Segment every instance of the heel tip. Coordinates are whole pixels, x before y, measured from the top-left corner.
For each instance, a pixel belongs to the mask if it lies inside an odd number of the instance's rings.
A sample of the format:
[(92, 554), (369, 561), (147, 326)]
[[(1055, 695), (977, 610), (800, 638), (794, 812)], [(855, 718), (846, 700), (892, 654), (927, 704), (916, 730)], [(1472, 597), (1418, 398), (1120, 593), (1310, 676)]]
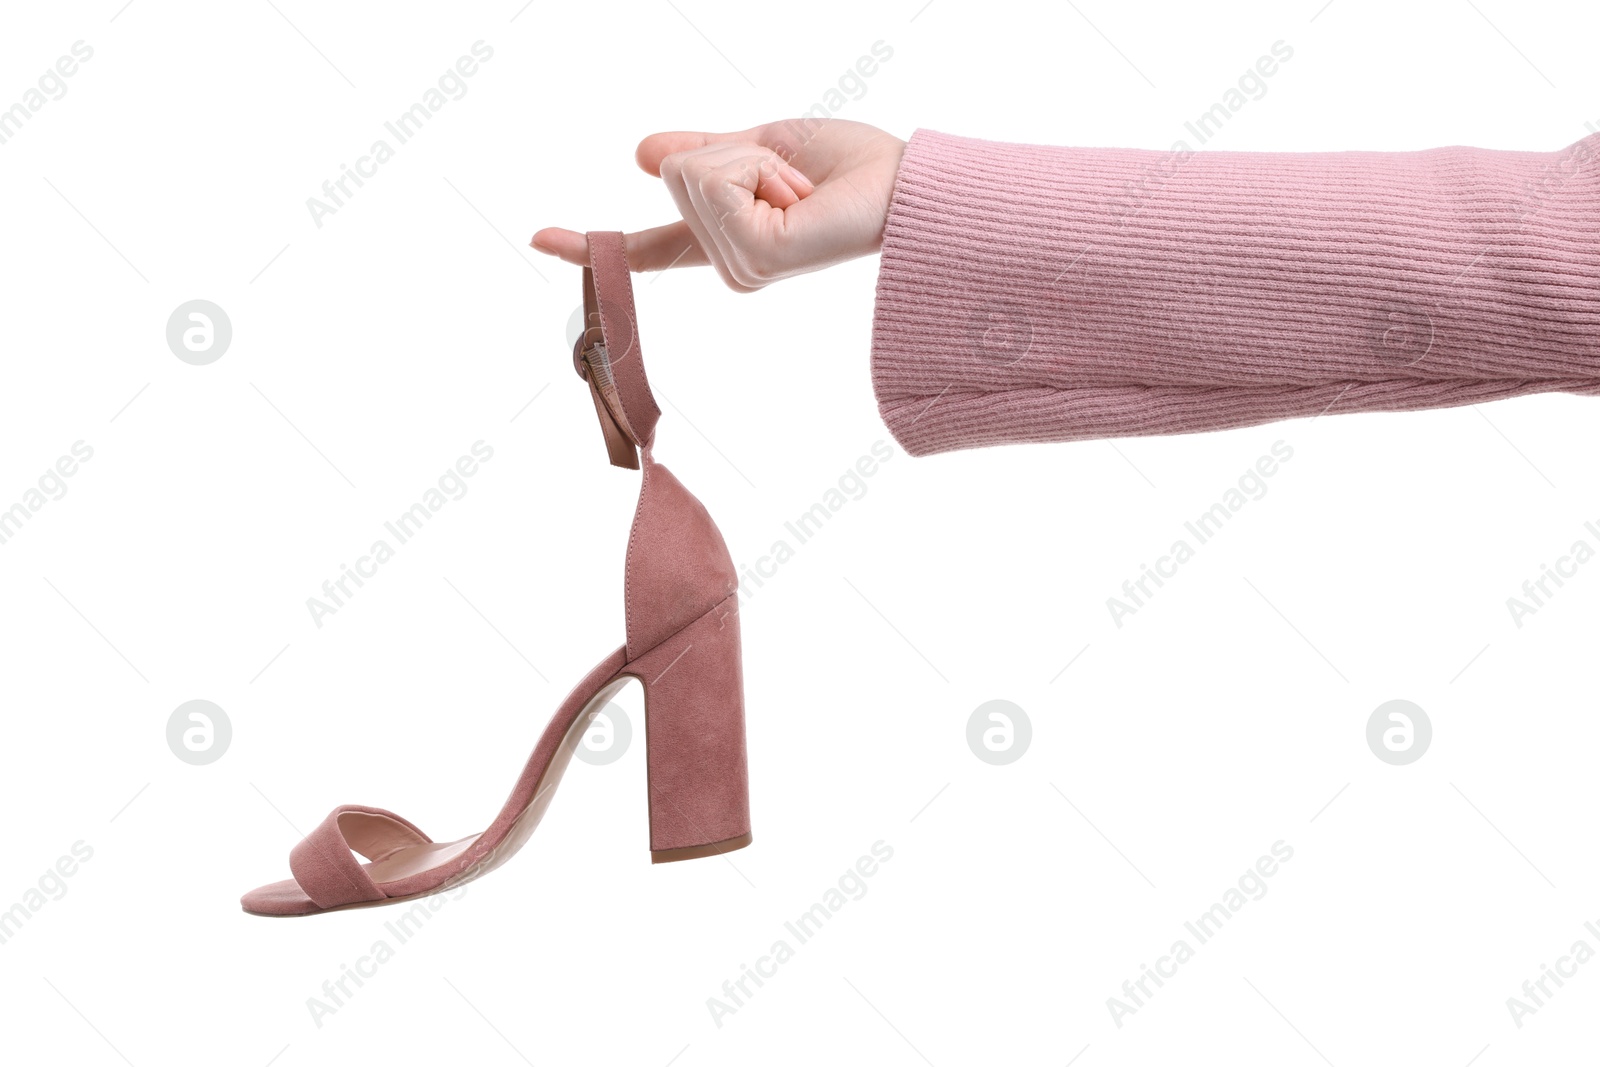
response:
[(741, 849), (751, 844), (753, 835), (748, 832), (740, 836), (709, 844), (672, 849), (652, 850), (651, 855), (652, 864), (666, 863), (718, 855)]

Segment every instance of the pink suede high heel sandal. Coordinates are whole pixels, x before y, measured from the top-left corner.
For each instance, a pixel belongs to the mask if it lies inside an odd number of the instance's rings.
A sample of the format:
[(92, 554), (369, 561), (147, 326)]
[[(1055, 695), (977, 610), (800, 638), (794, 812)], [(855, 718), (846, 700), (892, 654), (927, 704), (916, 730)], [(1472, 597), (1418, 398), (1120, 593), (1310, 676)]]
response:
[(645, 376), (622, 233), (589, 232), (590, 264), (583, 271), (587, 330), (574, 347), (574, 366), (589, 383), (612, 464), (642, 471), (642, 483), (625, 559), (625, 643), (590, 671), (557, 708), (500, 813), (485, 831), (452, 842), (436, 843), (414, 824), (386, 810), (355, 805), (339, 806), (291, 850), (289, 864), (293, 877), (250, 891), (240, 900), (245, 911), (266, 916), (293, 916), (400, 902), (452, 889), (499, 866), (533, 834), (590, 720), (631, 677), (644, 687), (651, 861), (655, 863), (727, 853), (751, 843), (736, 572), (722, 537), (701, 503), (651, 454), (659, 412)]

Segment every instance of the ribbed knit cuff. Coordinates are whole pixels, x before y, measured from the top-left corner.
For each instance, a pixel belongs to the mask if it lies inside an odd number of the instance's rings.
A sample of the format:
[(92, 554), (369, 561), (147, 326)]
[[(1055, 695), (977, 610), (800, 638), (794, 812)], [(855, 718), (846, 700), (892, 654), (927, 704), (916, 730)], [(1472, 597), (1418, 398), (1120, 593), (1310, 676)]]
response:
[(900, 165), (883, 241), (872, 335), (872, 381), (880, 411), (893, 436), (911, 456), (996, 444), (1196, 432), (1329, 413), (1440, 407), (1548, 391), (1600, 395), (1600, 133), (1555, 152), (1510, 152), (1458, 147), (1403, 153), (1239, 153), (1066, 148), (993, 142), (917, 129)]

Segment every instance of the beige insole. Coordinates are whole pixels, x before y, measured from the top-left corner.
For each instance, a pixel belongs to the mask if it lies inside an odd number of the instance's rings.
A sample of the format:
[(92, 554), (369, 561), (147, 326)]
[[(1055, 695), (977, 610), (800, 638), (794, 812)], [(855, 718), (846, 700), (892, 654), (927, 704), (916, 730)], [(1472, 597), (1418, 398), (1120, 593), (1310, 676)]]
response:
[[(524, 844), (540, 822), (589, 724), (610, 698), (630, 680), (632, 676), (623, 676), (602, 687), (575, 718), (539, 780), (532, 800), (517, 817), (508, 831), (505, 840), (484, 859), (456, 879), (457, 883), (468, 881), (497, 867)], [(453, 842), (440, 842), (406, 847), (367, 868), (368, 875), (378, 884), (400, 880), (443, 865), (459, 857), (483, 836), (483, 831)]]

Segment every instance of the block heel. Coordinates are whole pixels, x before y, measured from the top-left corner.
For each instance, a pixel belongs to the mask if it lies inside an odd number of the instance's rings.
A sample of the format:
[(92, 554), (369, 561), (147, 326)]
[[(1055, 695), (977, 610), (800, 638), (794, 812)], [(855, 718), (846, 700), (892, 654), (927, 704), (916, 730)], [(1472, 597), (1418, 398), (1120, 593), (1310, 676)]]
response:
[(733, 594), (624, 670), (643, 684), (646, 722), (650, 846), (653, 864), (717, 855), (742, 848), (752, 843), (737, 594)]

